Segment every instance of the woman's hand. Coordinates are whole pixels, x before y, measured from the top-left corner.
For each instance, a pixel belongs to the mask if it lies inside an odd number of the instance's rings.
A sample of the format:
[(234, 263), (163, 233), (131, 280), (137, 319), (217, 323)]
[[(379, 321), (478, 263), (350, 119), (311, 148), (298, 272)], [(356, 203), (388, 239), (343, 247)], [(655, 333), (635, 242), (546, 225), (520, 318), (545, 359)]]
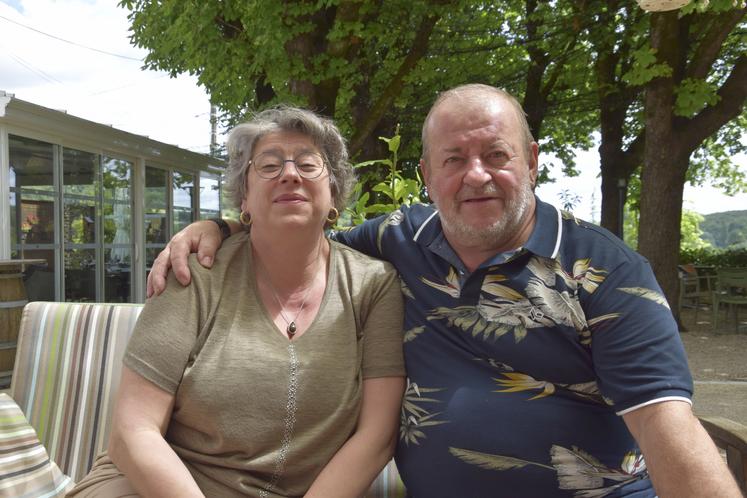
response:
[[(190, 224), (172, 237), (169, 243), (157, 256), (147, 277), (147, 297), (161, 294), (166, 286), (166, 279), (169, 271), (172, 267), (176, 278), (183, 286), (190, 285), (191, 275), (188, 266), (188, 255), (196, 251), (199, 263), (206, 268), (211, 268), (216, 252), (222, 244), (222, 234), (217, 224), (209, 220), (202, 220)], [(240, 226), (236, 221), (226, 220), (233, 234), (239, 230)]]

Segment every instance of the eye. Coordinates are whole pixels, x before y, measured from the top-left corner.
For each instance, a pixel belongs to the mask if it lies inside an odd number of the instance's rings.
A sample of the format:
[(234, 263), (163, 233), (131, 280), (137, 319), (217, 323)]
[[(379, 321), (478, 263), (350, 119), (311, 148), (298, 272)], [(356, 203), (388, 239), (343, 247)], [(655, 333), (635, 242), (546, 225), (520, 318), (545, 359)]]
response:
[(304, 172), (312, 172), (317, 171), (317, 170), (322, 167), (320, 165), (313, 162), (305, 161), (304, 162), (298, 163), (298, 168), (302, 170)]
[(444, 161), (444, 165), (449, 166), (458, 166), (464, 163), (464, 159), (462, 157), (458, 156), (448, 156)]
[(280, 170), (282, 166), (278, 163), (274, 162), (266, 162), (258, 166), (262, 173), (274, 173)]
[(492, 166), (490, 167), (501, 167), (508, 163), (510, 159), (509, 155), (505, 151), (501, 150), (495, 150), (489, 152), (485, 157), (486, 162)]

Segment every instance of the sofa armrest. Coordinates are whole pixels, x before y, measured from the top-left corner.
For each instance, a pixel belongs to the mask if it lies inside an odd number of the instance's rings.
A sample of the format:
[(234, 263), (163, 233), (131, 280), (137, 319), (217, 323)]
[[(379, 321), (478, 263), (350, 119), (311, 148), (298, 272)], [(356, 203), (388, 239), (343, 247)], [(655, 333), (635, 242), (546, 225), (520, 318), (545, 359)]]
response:
[(717, 447), (725, 450), (727, 458), (727, 463), (731, 471), (735, 477), (743, 492), (747, 492), (747, 427), (737, 422), (721, 417), (699, 417), (701, 423), (713, 440)]

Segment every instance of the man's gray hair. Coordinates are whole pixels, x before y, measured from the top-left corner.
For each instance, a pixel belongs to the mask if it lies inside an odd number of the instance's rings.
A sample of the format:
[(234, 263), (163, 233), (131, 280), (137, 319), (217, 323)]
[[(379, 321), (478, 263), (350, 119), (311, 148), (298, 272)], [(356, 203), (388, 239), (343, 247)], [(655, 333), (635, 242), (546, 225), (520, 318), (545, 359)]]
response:
[(254, 114), (250, 120), (233, 128), (229, 135), (227, 146), (229, 162), (224, 185), (229, 198), (233, 200), (236, 207), (240, 206), (246, 195), (246, 177), (254, 148), (259, 140), (267, 134), (279, 132), (298, 132), (307, 136), (320, 150), (328, 169), (333, 206), (341, 212), (346, 206), (355, 183), (355, 177), (352, 167), (348, 161), (348, 153), (344, 138), (332, 120), (321, 116), (309, 110), (281, 105)]
[(453, 98), (466, 100), (474, 102), (479, 102), (490, 96), (496, 96), (505, 100), (514, 108), (516, 115), (524, 137), (525, 146), (528, 156), (531, 156), (531, 144), (535, 141), (533, 137), (526, 118), (526, 115), (521, 105), (516, 98), (504, 89), (482, 84), (465, 84), (445, 91), (439, 94), (429, 111), (424, 122), (422, 130), (422, 158), (427, 162), (428, 141), (427, 130), (428, 126), (433, 114), (438, 106), (443, 102)]

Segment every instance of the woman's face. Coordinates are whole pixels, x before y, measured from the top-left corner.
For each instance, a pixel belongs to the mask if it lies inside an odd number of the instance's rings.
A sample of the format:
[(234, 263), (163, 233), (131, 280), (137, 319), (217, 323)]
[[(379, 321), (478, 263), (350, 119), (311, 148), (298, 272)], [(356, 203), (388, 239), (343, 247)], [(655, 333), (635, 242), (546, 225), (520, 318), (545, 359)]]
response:
[[(241, 205), (241, 210), (251, 214), (254, 228), (298, 228), (315, 227), (322, 228), (333, 204), (331, 193), (328, 168), (321, 159), (321, 152), (314, 144), (309, 137), (299, 132), (281, 131), (265, 135), (256, 143), (246, 179), (246, 196)], [(321, 174), (315, 178), (303, 178), (317, 174), (319, 165), (324, 165)], [(277, 173), (279, 168), (281, 173), (275, 179), (266, 178)]]

